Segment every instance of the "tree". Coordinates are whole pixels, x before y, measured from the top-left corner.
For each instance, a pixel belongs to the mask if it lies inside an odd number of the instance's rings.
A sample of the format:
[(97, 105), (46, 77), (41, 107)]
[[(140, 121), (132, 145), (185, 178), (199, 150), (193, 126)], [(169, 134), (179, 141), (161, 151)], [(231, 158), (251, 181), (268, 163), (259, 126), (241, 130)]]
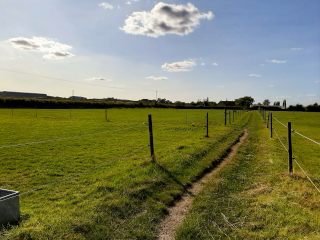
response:
[(269, 99), (265, 99), (263, 102), (263, 105), (269, 105), (270, 104), (270, 100)]
[(249, 96), (246, 96), (235, 100), (236, 105), (244, 107), (250, 107), (254, 101), (254, 99), (253, 98)]
[(286, 100), (283, 100), (283, 106), (286, 110)]

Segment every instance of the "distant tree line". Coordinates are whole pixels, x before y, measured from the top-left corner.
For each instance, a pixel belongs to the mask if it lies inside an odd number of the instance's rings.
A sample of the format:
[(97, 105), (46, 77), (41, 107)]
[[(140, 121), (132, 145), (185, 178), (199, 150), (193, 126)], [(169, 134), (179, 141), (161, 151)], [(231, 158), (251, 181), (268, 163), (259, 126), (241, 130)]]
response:
[(164, 98), (159, 98), (156, 100), (142, 99), (138, 101), (126, 100), (113, 98), (97, 99), (74, 99), (53, 97), (41, 98), (15, 97), (0, 97), (0, 108), (27, 108), (50, 109), (93, 109), (116, 108), (147, 108), (151, 107), (166, 108), (197, 108), (210, 107), (214, 107), (218, 104), (215, 102), (210, 102), (208, 98), (201, 100), (200, 99), (196, 102), (186, 103), (181, 101), (177, 101), (173, 102)]

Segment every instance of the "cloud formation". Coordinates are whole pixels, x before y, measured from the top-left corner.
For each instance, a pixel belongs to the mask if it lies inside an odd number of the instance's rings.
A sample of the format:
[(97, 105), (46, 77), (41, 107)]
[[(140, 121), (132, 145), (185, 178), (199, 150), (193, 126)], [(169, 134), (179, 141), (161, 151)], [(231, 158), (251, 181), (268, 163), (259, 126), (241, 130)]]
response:
[(86, 79), (86, 81), (112, 81), (114, 80), (103, 78), (105, 77), (94, 77)]
[(98, 5), (106, 9), (113, 9), (113, 6), (111, 4), (104, 2), (102, 2)]
[(269, 85), (269, 87), (274, 87), (274, 85)]
[(201, 63), (201, 66), (204, 66), (205, 64), (206, 63)]
[(169, 77), (165, 77), (161, 76), (159, 77), (149, 76), (151, 77), (146, 77), (146, 79), (160, 80), (167, 80), (168, 78)]
[(213, 63), (213, 66), (218, 66), (218, 63)]
[(48, 54), (43, 55), (43, 58), (50, 59), (63, 59), (74, 56), (74, 55), (67, 51), (73, 48), (72, 47), (72, 46), (64, 44), (59, 43), (42, 37), (34, 37), (32, 38), (18, 37), (16, 38), (12, 38), (7, 41), (11, 43), (13, 47), (21, 50), (28, 51), (34, 51), (38, 52), (47, 53)]
[(291, 48), (291, 50), (295, 50), (296, 51), (304, 49), (302, 48)]
[(167, 63), (164, 64), (160, 67), (166, 71), (173, 72), (184, 72), (191, 71), (193, 66), (197, 65), (196, 64), (196, 62), (192, 61), (188, 61), (186, 60), (182, 62)]
[(305, 96), (311, 97), (316, 96), (316, 94), (308, 94)]
[(278, 63), (285, 63), (288, 61), (286, 60), (266, 60), (267, 62)]
[(200, 13), (199, 11), (193, 4), (189, 3), (187, 5), (183, 5), (167, 4), (162, 2), (158, 2), (150, 12), (143, 11), (141, 12), (133, 12), (125, 21), (125, 25), (120, 29), (130, 34), (139, 35), (145, 35), (151, 37), (157, 37), (168, 34), (176, 34), (181, 36), (186, 35), (194, 31), (194, 28), (200, 25), (200, 19), (211, 19), (215, 16), (210, 11), (207, 13)]
[(261, 75), (259, 74), (251, 74), (248, 76), (253, 77), (261, 77)]

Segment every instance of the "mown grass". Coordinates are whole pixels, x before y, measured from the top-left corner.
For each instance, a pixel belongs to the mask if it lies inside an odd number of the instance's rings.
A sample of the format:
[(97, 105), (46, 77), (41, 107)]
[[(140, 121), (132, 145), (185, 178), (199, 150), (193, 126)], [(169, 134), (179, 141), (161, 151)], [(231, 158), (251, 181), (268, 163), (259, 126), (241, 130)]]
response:
[[(240, 149), (233, 162), (229, 164), (216, 175), (211, 181), (207, 183), (203, 190), (195, 199), (192, 206), (181, 227), (177, 230), (176, 239), (301, 239), (320, 239), (319, 225), (320, 207), (319, 194), (306, 178), (299, 172), (289, 175), (287, 171), (287, 155), (277, 139), (270, 139), (270, 134), (258, 112), (254, 112), (248, 128), (249, 136)], [(305, 158), (310, 157), (306, 154)]]
[[(69, 110), (38, 110), (36, 119), (34, 110), (22, 109), (15, 109), (13, 118), (10, 109), (0, 109), (1, 137), (0, 146), (84, 135), (83, 137), (0, 149), (0, 157), (2, 165), (0, 169), (0, 188), (17, 190), (22, 193), (71, 176), (103, 164), (108, 163), (102, 167), (51, 186), (20, 196), (20, 202), (22, 218), (19, 225), (1, 229), (1, 237), (7, 239), (155, 239), (158, 220), (166, 213), (167, 206), (184, 192), (189, 184), (221, 158), (225, 152), (239, 136), (249, 119), (249, 114), (242, 115), (231, 125), (223, 126), (223, 112), (218, 110), (209, 110), (209, 137), (205, 137), (206, 111), (201, 110), (145, 109), (108, 109), (108, 121), (105, 120), (104, 110), (72, 110), (72, 118)], [(150, 162), (147, 116), (151, 112), (153, 120), (156, 163)], [(188, 116), (188, 124), (186, 124), (186, 112)], [(210, 151), (210, 158), (206, 157)], [(88, 135), (101, 132), (105, 133)]]

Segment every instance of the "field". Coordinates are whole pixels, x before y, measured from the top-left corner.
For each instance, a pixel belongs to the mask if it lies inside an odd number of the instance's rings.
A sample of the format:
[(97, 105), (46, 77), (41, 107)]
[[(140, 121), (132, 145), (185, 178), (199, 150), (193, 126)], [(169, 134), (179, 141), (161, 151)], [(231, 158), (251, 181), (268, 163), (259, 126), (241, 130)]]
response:
[[(243, 131), (244, 126), (248, 123), (251, 113), (246, 113), (235, 117), (235, 121), (224, 126), (223, 110), (130, 109), (108, 109), (106, 121), (104, 110), (72, 110), (14, 109), (12, 114), (12, 109), (0, 109), (0, 124), (1, 128), (0, 151), (1, 166), (0, 171), (0, 188), (10, 189), (20, 191), (20, 204), (22, 218), (19, 225), (1, 230), (1, 236), (5, 239), (125, 239), (129, 238), (146, 239), (155, 239), (158, 221), (166, 212), (167, 206), (182, 194), (190, 184), (221, 159)], [(147, 115), (152, 113), (155, 156), (156, 162), (152, 163), (150, 157)], [(209, 112), (209, 137), (205, 137), (206, 133), (206, 116)]]
[[(194, 198), (192, 207), (176, 234), (176, 239), (291, 239), (320, 239), (320, 213), (319, 192), (294, 162), (294, 174), (288, 174), (288, 155), (275, 134), (270, 139), (270, 128), (267, 129), (262, 117), (258, 112), (253, 112), (248, 128), (249, 136), (240, 149), (233, 162), (229, 164), (208, 182), (201, 193)], [(292, 132), (293, 150), (293, 156), (319, 188), (319, 174), (320, 146), (293, 133)], [(308, 113), (274, 112), (273, 116), (286, 125), (289, 120), (292, 124), (292, 129), (319, 142), (320, 138), (319, 113)], [(274, 120), (272, 124), (280, 138), (286, 147), (286, 128)]]

